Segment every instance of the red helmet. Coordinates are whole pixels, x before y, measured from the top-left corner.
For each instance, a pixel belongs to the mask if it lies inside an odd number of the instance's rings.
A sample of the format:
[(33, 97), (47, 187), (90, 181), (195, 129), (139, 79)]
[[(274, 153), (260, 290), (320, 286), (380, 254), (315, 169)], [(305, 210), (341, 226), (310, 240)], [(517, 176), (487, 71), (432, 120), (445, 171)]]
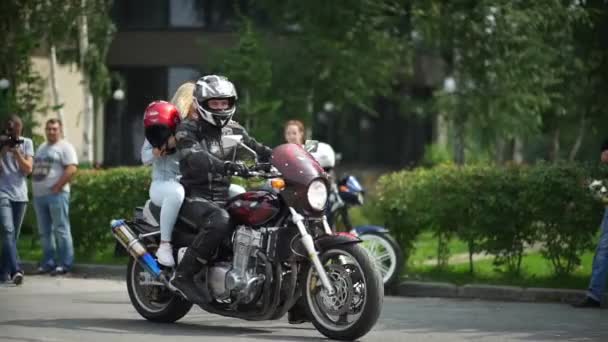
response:
[(179, 112), (173, 104), (165, 101), (154, 101), (147, 106), (144, 115), (144, 125), (146, 138), (150, 143), (154, 147), (160, 148), (165, 144), (167, 140), (174, 132), (180, 121), (180, 117)]

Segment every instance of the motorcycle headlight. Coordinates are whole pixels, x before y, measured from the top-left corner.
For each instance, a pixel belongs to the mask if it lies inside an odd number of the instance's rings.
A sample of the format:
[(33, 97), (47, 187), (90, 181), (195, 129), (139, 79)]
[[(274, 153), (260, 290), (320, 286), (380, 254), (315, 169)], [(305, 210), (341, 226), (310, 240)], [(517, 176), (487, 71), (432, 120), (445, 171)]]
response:
[(326, 204), (328, 196), (328, 191), (326, 186), (324, 182), (320, 180), (315, 180), (308, 186), (307, 196), (309, 204), (312, 209), (320, 211), (323, 210)]

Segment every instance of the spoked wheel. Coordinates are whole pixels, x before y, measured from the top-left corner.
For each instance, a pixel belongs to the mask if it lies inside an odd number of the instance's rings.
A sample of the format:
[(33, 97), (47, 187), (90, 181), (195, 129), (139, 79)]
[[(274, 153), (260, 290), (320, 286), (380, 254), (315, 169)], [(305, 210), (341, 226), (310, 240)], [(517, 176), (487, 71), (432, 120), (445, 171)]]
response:
[(364, 242), (360, 245), (366, 249), (376, 267), (381, 273), (383, 284), (388, 287), (398, 281), (401, 269), (403, 265), (403, 258), (401, 249), (398, 244), (389, 234), (373, 233), (367, 233), (357, 236)]
[(172, 323), (178, 320), (187, 314), (192, 307), (192, 303), (183, 299), (182, 297), (169, 291), (163, 283), (154, 280), (144, 268), (136, 261), (131, 257), (127, 267), (127, 285), (129, 297), (132, 304), (141, 316), (151, 321), (166, 323)]
[(319, 277), (314, 267), (310, 266), (306, 272), (305, 285), (305, 297), (307, 310), (314, 326), (324, 335), (330, 338), (340, 340), (354, 340), (364, 335), (371, 330), (380, 315), (384, 294), (381, 280), (366, 252), (359, 245), (340, 245), (323, 252), (320, 257), (322, 263), (335, 291), (334, 295), (329, 295), (323, 286)]

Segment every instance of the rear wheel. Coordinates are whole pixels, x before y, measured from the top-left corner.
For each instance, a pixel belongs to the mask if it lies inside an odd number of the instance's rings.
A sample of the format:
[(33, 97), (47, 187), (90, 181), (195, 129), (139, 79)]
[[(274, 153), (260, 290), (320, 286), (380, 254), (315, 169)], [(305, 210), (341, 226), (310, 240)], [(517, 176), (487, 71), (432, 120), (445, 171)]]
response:
[(367, 253), (359, 245), (339, 245), (321, 253), (320, 258), (335, 291), (334, 295), (329, 295), (323, 286), (314, 267), (309, 266), (306, 272), (304, 296), (308, 315), (316, 329), (329, 338), (340, 340), (354, 340), (368, 333), (375, 324), (381, 312), (384, 294), (381, 279)]
[(383, 284), (387, 288), (397, 283), (399, 279), (401, 270), (403, 267), (403, 254), (399, 245), (394, 238), (387, 234), (374, 232), (369, 232), (357, 236), (364, 242), (360, 245), (367, 251), (375, 265), (375, 266), (381, 273)]
[(180, 296), (169, 291), (163, 283), (154, 280), (148, 272), (136, 261), (130, 257), (127, 269), (127, 285), (129, 297), (132, 304), (138, 313), (143, 317), (151, 321), (165, 323), (172, 323), (180, 319), (188, 313), (193, 304)]

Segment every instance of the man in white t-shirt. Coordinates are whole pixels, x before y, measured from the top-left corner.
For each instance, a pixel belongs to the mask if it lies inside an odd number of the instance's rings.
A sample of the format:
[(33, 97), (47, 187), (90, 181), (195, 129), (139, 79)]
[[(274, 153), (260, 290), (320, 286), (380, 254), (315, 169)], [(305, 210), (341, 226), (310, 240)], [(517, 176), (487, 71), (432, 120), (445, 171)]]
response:
[[(73, 267), (74, 253), (69, 217), (70, 181), (77, 169), (78, 161), (74, 147), (68, 142), (62, 139), (62, 122), (57, 119), (51, 119), (46, 122), (45, 131), (47, 141), (39, 147), (34, 157), (34, 166), (32, 174), (32, 179), (34, 202), (43, 254), (38, 273), (65, 274)], [(52, 243), (54, 235), (55, 244)]]

